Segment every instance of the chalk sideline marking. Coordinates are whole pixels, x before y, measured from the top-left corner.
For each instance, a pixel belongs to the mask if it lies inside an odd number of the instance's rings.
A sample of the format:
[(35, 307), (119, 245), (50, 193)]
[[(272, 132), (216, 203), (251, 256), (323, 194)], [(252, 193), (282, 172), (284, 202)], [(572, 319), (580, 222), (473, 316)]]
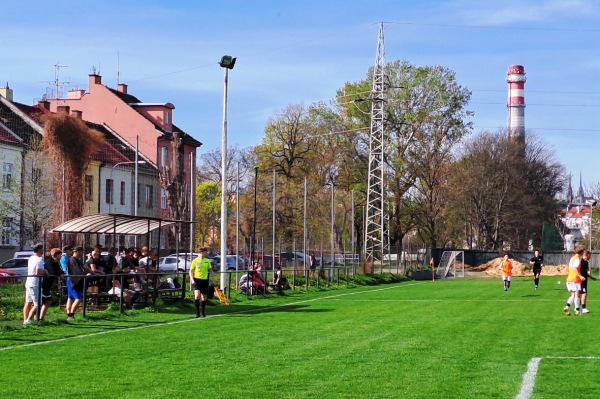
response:
[[(173, 325), (202, 320), (195, 318), (191, 318), (150, 325), (146, 325), (120, 329), (114, 330), (102, 331), (88, 334), (31, 343), (27, 344), (4, 347), (0, 348), (0, 352), (13, 349), (30, 347), (72, 340), (85, 338), (126, 331), (139, 330), (149, 328)], [(266, 310), (279, 308), (328, 299), (338, 298), (346, 296), (368, 293), (406, 287), (423, 284), (427, 282), (415, 282), (407, 284), (400, 284), (395, 286), (347, 293), (303, 300), (275, 306), (267, 306), (241, 311), (209, 316), (209, 318), (249, 313)]]
[(524, 375), (522, 380), (521, 389), (519, 393), (516, 397), (516, 399), (528, 399), (532, 396), (535, 383), (535, 380), (540, 363), (542, 359), (552, 359), (587, 360), (596, 360), (600, 359), (599, 357), (587, 356), (589, 357), (573, 357), (551, 356), (544, 357), (535, 357), (530, 360), (528, 364), (527, 371)]

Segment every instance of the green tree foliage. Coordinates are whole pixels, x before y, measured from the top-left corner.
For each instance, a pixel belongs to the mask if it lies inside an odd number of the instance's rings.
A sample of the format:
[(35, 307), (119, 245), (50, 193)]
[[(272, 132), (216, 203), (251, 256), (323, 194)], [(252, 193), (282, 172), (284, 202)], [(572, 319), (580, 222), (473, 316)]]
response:
[[(386, 145), (384, 162), (386, 166), (386, 206), (390, 215), (390, 241), (397, 244), (408, 230), (418, 225), (420, 237), (435, 246), (439, 240), (440, 232), (437, 221), (443, 208), (443, 201), (440, 192), (446, 179), (448, 167), (452, 161), (452, 151), (463, 136), (470, 131), (471, 125), (465, 120), (473, 114), (465, 109), (471, 92), (457, 84), (454, 72), (440, 66), (417, 67), (406, 61), (394, 61), (386, 66), (386, 74), (388, 85), (386, 118), (385, 125)], [(338, 101), (348, 122), (348, 129), (356, 132), (357, 138), (354, 142), (354, 152), (362, 155), (353, 158), (362, 165), (356, 165), (361, 181), (367, 182), (368, 147), (371, 103), (370, 91), (373, 69), (365, 80), (354, 84), (347, 84), (342, 91), (338, 91)]]
[(221, 190), (219, 183), (207, 181), (199, 183), (196, 187), (196, 233), (197, 247), (204, 246), (212, 249), (216, 248), (217, 240), (220, 240), (220, 229), (219, 224), (221, 204), (220, 197)]

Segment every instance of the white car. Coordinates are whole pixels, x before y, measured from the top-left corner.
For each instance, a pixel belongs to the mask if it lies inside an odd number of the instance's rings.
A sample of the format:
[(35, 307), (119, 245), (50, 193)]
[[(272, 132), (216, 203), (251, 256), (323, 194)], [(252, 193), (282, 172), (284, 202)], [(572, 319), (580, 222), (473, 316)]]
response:
[(28, 258), (14, 258), (6, 261), (0, 264), (0, 269), (11, 271), (15, 273), (22, 278), (28, 275)]
[(165, 257), (160, 258), (158, 265), (160, 271), (170, 273), (177, 272), (175, 271), (185, 272), (189, 270), (191, 263), (191, 261), (184, 256), (178, 256), (170, 255)]

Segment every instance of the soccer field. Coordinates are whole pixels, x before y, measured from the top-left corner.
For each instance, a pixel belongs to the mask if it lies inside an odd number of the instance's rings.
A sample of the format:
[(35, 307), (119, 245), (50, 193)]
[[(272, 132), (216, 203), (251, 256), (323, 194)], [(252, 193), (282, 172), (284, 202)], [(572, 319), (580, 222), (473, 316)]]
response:
[(152, 321), (138, 322), (133, 316), (128, 329), (121, 322), (115, 330), (107, 320), (80, 321), (69, 326), (71, 335), (45, 342), (39, 335), (52, 335), (45, 327), (35, 327), (36, 337), (24, 335), (21, 339), (0, 337), (0, 386), (2, 398), (197, 398), (567, 398), (597, 398), (600, 391), (600, 351), (596, 342), (600, 324), (600, 283), (590, 282), (589, 315), (566, 317), (562, 310), (567, 294), (562, 277), (544, 277), (537, 292), (530, 278), (516, 278), (507, 293), (498, 279), (464, 279), (430, 282), (413, 282), (321, 292), (293, 293), (282, 302), (262, 299), (228, 307), (210, 306), (208, 319), (193, 319), (190, 314), (171, 315), (168, 322), (160, 322), (160, 314)]

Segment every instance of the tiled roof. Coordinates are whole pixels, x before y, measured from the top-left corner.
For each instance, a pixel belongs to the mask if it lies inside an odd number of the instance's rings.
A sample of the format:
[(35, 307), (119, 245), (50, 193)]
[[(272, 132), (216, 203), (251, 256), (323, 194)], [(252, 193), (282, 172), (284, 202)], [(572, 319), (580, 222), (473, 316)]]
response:
[(26, 147), (26, 145), (24, 141), (15, 137), (14, 135), (5, 129), (1, 126), (0, 127), (0, 143), (13, 145), (15, 146), (22, 147)]
[[(27, 112), (21, 110), (22, 104), (16, 103), (12, 103), (8, 105), (3, 102), (0, 102), (0, 122), (26, 142), (28, 145), (33, 138), (40, 138), (40, 133), (24, 120), (22, 116), (18, 115), (11, 107), (17, 107), (21, 112), (25, 112), (29, 116)], [(28, 111), (35, 112), (29, 109)]]
[[(124, 93), (114, 89), (107, 87), (109, 90), (127, 104), (142, 103), (138, 98), (132, 95)], [(177, 126), (173, 123), (173, 130), (178, 131), (184, 133), (184, 137), (183, 141), (185, 145), (186, 144), (197, 147), (201, 147), (202, 143), (195, 139)], [(163, 135), (170, 136), (173, 134), (164, 130), (161, 125), (152, 120), (148, 120), (154, 124), (155, 128), (160, 131)], [(130, 107), (138, 111), (137, 107)]]

